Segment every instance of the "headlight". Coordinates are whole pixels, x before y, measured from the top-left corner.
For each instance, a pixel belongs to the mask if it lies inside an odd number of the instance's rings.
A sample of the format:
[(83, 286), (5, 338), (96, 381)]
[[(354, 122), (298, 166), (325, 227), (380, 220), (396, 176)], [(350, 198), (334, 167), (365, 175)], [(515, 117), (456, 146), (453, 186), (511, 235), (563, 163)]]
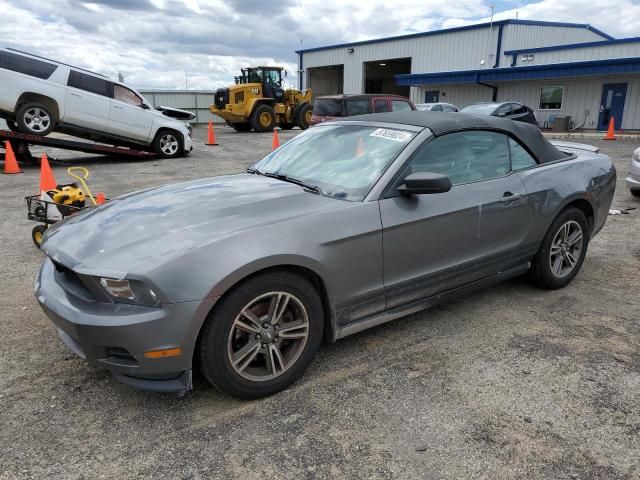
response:
[(640, 148), (639, 148), (635, 150), (632, 157), (633, 159), (634, 160), (640, 162)]
[(143, 283), (135, 280), (104, 278), (99, 281), (101, 285), (107, 293), (115, 302), (136, 304), (148, 306), (158, 306), (160, 302), (157, 294), (150, 288)]

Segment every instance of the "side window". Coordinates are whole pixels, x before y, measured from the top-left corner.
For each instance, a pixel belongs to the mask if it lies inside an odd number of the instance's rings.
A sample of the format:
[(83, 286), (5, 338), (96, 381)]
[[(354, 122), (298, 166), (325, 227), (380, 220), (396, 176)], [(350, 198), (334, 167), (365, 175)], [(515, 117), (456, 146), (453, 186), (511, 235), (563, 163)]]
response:
[(378, 113), (383, 112), (388, 112), (389, 110), (388, 101), (385, 99), (376, 99), (374, 102), (374, 112)]
[(512, 114), (521, 114), (526, 113), (527, 110), (526, 107), (520, 104), (514, 104), (516, 103), (510, 105), (512, 105)]
[(511, 154), (511, 170), (516, 171), (521, 170), (532, 166), (537, 164), (536, 160), (521, 146), (518, 142), (511, 138), (509, 138), (509, 146)]
[(57, 69), (57, 65), (31, 58), (26, 56), (11, 53), (4, 51), (0, 51), (0, 67), (5, 69), (43, 79), (48, 79), (53, 73)]
[(370, 101), (367, 99), (363, 100), (346, 100), (345, 103), (346, 116), (360, 115), (370, 113)]
[(110, 90), (110, 82), (107, 80), (89, 75), (84, 74), (77, 71), (71, 70), (69, 75), (68, 86), (76, 88), (100, 95), (111, 97)]
[(408, 102), (401, 100), (392, 100), (391, 105), (392, 112), (393, 111), (410, 111), (412, 110), (411, 106)]
[(507, 136), (500, 133), (484, 131), (465, 131), (448, 134), (437, 138), (422, 146), (414, 155), (402, 177), (410, 173), (421, 172), (430, 172), (448, 175), (453, 185), (468, 183), (495, 178), (505, 175), (509, 172), (509, 149)]
[(443, 109), (442, 105), (436, 104), (431, 109), (431, 111), (443, 111)]
[(448, 104), (444, 104), (443, 106), (443, 110), (446, 112), (457, 112), (458, 110), (452, 105)]
[(504, 105), (503, 105), (496, 110), (496, 115), (501, 116), (506, 116), (511, 114), (511, 105), (512, 104), (508, 103)]
[(141, 98), (131, 90), (127, 88), (120, 85), (114, 85), (114, 99), (120, 101), (139, 107), (142, 106), (143, 102)]

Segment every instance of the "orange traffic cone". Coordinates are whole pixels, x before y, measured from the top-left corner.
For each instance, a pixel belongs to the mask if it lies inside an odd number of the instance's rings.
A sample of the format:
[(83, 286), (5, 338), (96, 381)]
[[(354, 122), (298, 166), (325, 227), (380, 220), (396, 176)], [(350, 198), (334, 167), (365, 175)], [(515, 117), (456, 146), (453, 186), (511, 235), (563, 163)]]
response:
[(365, 154), (365, 150), (363, 138), (361, 136), (358, 141), (356, 152), (356, 157), (361, 157)]
[(40, 163), (41, 167), (40, 178), (40, 192), (46, 192), (56, 188), (57, 184), (50, 166), (47, 155), (44, 152), (41, 157), (41, 161)]
[(208, 140), (206, 144), (206, 145), (211, 146), (217, 146), (218, 144), (216, 141), (216, 139), (212, 121), (210, 120), (208, 123)]
[(276, 129), (273, 130), (272, 146), (272, 150), (274, 150), (280, 147), (279, 137)]
[(614, 117), (611, 117), (607, 133), (605, 137), (602, 139), (607, 140), (616, 140), (616, 138), (614, 132), (615, 123), (614, 122)]
[(13, 174), (22, 173), (17, 161), (13, 150), (10, 142), (5, 140), (5, 152), (4, 169), (3, 174)]

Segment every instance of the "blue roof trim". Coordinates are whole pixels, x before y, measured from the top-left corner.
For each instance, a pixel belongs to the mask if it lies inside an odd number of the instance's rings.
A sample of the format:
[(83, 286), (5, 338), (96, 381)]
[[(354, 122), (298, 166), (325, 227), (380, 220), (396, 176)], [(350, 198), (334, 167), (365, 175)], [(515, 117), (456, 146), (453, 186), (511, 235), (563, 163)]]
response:
[(447, 33), (452, 33), (488, 27), (492, 25), (497, 26), (510, 24), (513, 25), (528, 25), (537, 26), (560, 27), (587, 29), (607, 39), (614, 39), (611, 36), (587, 24), (525, 20), (507, 19), (505, 20), (499, 20), (492, 23), (483, 23), (450, 28), (404, 35), (346, 43), (296, 50), (295, 53), (302, 53), (357, 46), (423, 37)]
[(629, 38), (617, 39), (602, 41), (582, 43), (578, 43), (563, 45), (523, 49), (505, 51), (503, 55), (517, 55), (525, 53), (536, 53), (561, 50), (596, 47), (640, 42), (640, 37), (631, 37)]
[(636, 73), (640, 72), (640, 57), (576, 62), (505, 68), (414, 74), (395, 75), (397, 85), (402, 86), (446, 84), (456, 84), (475, 83), (491, 81), (501, 81), (543, 79), (565, 77), (573, 77), (610, 74), (617, 74)]

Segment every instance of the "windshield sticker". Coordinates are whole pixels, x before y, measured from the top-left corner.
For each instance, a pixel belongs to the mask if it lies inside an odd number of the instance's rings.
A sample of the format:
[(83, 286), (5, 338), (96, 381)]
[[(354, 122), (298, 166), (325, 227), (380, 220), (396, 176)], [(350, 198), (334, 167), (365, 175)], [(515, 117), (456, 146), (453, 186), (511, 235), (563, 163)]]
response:
[(380, 128), (372, 132), (369, 136), (374, 137), (382, 138), (398, 142), (404, 142), (411, 138), (412, 134), (408, 132), (403, 131)]

